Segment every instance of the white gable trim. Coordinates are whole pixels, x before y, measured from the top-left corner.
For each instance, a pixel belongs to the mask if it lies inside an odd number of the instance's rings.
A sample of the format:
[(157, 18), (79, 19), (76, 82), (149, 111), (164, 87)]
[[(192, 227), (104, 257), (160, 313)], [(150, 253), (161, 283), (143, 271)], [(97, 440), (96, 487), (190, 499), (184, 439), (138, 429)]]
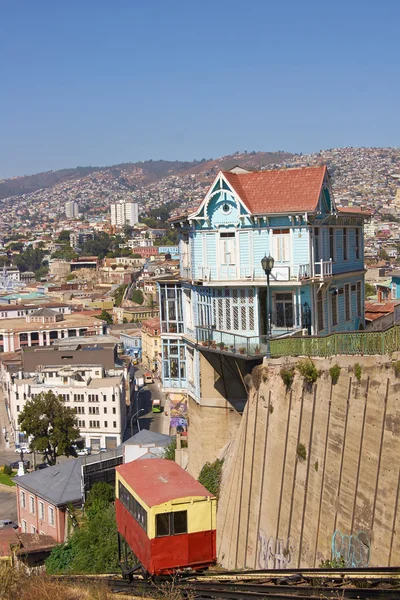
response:
[[(243, 216), (249, 216), (250, 211), (243, 201), (224, 176), (222, 171), (220, 171), (213, 182), (208, 191), (202, 202), (195, 213), (188, 215), (188, 219), (204, 219), (205, 217), (200, 217), (199, 215), (203, 209), (205, 214), (208, 207), (209, 202), (216, 194), (224, 191), (230, 193), (233, 197), (237, 204), (242, 206), (246, 211), (246, 215), (240, 215)], [(213, 191), (217, 182), (222, 182), (223, 180), (228, 187), (228, 189), (222, 187), (222, 184), (218, 190)]]

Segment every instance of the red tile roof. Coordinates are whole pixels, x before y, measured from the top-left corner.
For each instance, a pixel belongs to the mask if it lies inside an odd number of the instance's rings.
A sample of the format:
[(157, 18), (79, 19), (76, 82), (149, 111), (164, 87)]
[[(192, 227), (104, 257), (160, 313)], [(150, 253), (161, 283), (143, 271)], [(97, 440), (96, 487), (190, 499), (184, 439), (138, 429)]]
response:
[(119, 466), (116, 470), (120, 475), (133, 490), (144, 502), (149, 507), (156, 506), (175, 499), (190, 497), (213, 497), (211, 493), (187, 472), (181, 468), (178, 464), (170, 460), (153, 458), (155, 459), (141, 459)]
[(348, 214), (354, 214), (358, 215), (362, 214), (363, 215), (368, 216), (372, 215), (372, 211), (367, 210), (363, 210), (361, 207), (357, 207), (353, 206), (355, 207), (338, 207), (337, 209), (339, 213)]
[(326, 166), (311, 167), (263, 171), (239, 174), (223, 171), (223, 175), (249, 209), (252, 214), (296, 212), (297, 211), (314, 211), (318, 203), (324, 178), (327, 173)]

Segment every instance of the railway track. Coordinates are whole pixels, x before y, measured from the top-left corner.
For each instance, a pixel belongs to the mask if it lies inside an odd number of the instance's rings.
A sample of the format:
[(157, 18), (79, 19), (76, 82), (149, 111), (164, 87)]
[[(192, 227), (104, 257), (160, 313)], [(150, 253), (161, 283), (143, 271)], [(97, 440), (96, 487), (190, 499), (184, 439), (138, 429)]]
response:
[[(390, 600), (400, 600), (400, 568), (383, 568), (358, 570), (352, 569), (328, 570), (316, 569), (285, 571), (227, 571), (190, 574), (183, 573), (177, 578), (155, 578), (155, 580), (147, 580), (140, 576), (134, 576), (131, 583), (119, 577), (104, 576), (103, 578), (112, 592), (128, 595), (141, 595), (151, 597), (169, 597), (174, 589), (174, 597), (179, 590), (182, 598), (198, 599), (253, 600), (258, 597), (268, 600), (288, 600), (292, 598), (299, 600), (340, 600), (344, 599), (365, 600), (383, 599)], [(87, 582), (94, 578), (77, 576), (64, 578), (78, 582)]]

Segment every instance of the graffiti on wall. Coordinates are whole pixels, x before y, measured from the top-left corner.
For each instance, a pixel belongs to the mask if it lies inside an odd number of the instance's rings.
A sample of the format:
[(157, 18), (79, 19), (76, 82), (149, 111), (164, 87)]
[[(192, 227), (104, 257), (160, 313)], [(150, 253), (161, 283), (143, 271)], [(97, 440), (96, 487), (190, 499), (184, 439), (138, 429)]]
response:
[(332, 559), (340, 560), (341, 557), (345, 562), (347, 568), (361, 568), (368, 567), (370, 558), (370, 538), (368, 533), (361, 531), (353, 535), (344, 535), (337, 529), (332, 536)]
[(170, 423), (170, 427), (175, 428), (179, 428), (183, 431), (187, 429), (187, 396), (183, 394), (175, 393), (171, 393), (168, 395), (169, 397)]
[(268, 537), (261, 528), (259, 531), (259, 553), (258, 557), (259, 567), (262, 569), (285, 569), (289, 567), (291, 562), (293, 550), (291, 543), (290, 538), (285, 539), (276, 538), (273, 536)]

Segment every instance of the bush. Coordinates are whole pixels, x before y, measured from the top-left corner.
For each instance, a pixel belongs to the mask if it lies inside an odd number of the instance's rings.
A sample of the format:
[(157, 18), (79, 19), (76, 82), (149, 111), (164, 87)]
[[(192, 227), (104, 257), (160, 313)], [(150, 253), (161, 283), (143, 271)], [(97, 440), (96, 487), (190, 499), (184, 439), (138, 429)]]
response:
[(175, 451), (177, 446), (176, 443), (176, 438), (174, 438), (170, 444), (169, 444), (165, 447), (164, 452), (163, 458), (168, 460), (172, 460), (175, 461)]
[(359, 362), (355, 363), (353, 370), (354, 370), (354, 374), (356, 378), (360, 383), (361, 379), (362, 373), (362, 368), (360, 364), (358, 363)]
[(344, 568), (347, 566), (344, 558), (342, 556), (338, 559), (326, 560), (321, 562), (319, 566), (319, 568), (326, 569), (335, 569)]
[(336, 362), (336, 364), (332, 366), (329, 370), (330, 376), (331, 376), (332, 384), (335, 385), (338, 381), (340, 374), (341, 368)]
[(268, 370), (262, 365), (256, 365), (251, 372), (252, 382), (256, 390), (259, 390), (261, 383), (261, 382), (265, 382), (267, 380), (267, 376)]
[(282, 367), (280, 371), (280, 375), (286, 387), (286, 391), (290, 390), (291, 387), (294, 379), (295, 374), (295, 370), (293, 366), (285, 366), (287, 367)]
[(306, 358), (301, 360), (297, 363), (297, 369), (304, 379), (305, 384), (307, 388), (311, 389), (313, 385), (319, 376), (320, 374), (312, 360), (310, 358)]
[(218, 459), (212, 463), (206, 463), (203, 467), (200, 473), (198, 480), (206, 489), (218, 499), (220, 492), (220, 485), (222, 476), (222, 472), (223, 460)]
[(297, 454), (298, 458), (302, 460), (306, 460), (307, 454), (306, 448), (303, 443), (298, 443), (297, 448)]
[(3, 469), (3, 473), (8, 476), (12, 476), (13, 472), (13, 470), (11, 466), (9, 465), (4, 465)]

